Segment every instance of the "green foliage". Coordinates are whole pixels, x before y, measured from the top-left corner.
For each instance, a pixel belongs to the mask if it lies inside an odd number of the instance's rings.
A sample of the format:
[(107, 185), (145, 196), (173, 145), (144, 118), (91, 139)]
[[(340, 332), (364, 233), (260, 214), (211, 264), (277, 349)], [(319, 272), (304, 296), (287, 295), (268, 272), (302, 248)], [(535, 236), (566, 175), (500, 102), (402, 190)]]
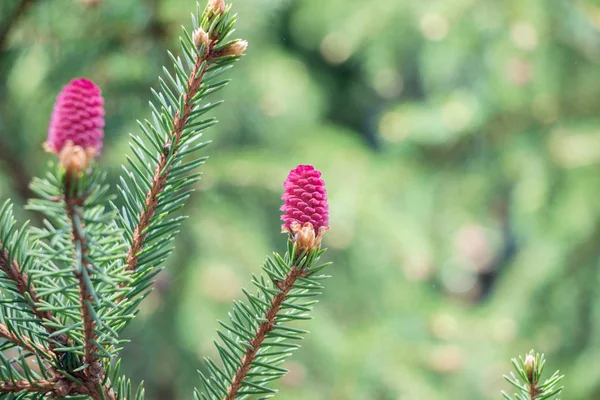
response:
[[(128, 300), (120, 301), (125, 292), (122, 288), (129, 280), (120, 261), (126, 249), (121, 232), (115, 224), (116, 212), (108, 207), (110, 198), (108, 194), (109, 188), (104, 182), (106, 174), (96, 169), (90, 174), (77, 179), (75, 187), (70, 187), (74, 199), (82, 200), (80, 204), (75, 205), (76, 212), (71, 216), (66, 214), (70, 196), (64, 187), (69, 177), (57, 165), (43, 179), (35, 178), (31, 187), (38, 198), (30, 200), (28, 208), (44, 215), (45, 219), (42, 228), (31, 227), (31, 235), (36, 244), (31, 253), (38, 261), (36, 270), (30, 272), (30, 280), (35, 283), (40, 302), (40, 310), (50, 312), (55, 318), (46, 325), (57, 331), (49, 336), (55, 339), (60, 335), (67, 335), (70, 343), (58, 343), (54, 350), (68, 357), (83, 357), (85, 344), (83, 321), (81, 319), (81, 309), (86, 306), (80, 302), (80, 276), (93, 298), (93, 304), (88, 304), (96, 324), (97, 339), (94, 344), (97, 355), (109, 362), (120, 345), (118, 333), (134, 316)], [(73, 230), (78, 230), (83, 239), (81, 243), (73, 240)], [(72, 367), (65, 364), (67, 373)], [(86, 263), (94, 268), (85, 268)]]
[[(48, 378), (48, 362), (55, 363), (49, 351), (45, 350), (41, 345), (49, 342), (47, 334), (41, 325), (41, 321), (37, 319), (32, 309), (33, 301), (23, 286), (23, 281), (18, 282), (14, 279), (15, 275), (21, 271), (31, 274), (36, 266), (36, 260), (29, 252), (29, 242), (27, 228), (16, 229), (16, 221), (12, 212), (12, 204), (7, 200), (0, 209), (0, 285), (3, 295), (0, 305), (0, 323), (3, 327), (0, 332), (0, 336), (4, 339), (0, 346), (0, 381), (24, 380), (31, 381)], [(39, 364), (39, 370), (32, 369), (29, 364), (33, 362)], [(17, 340), (7, 340), (7, 337), (12, 337)]]
[[(134, 155), (120, 180), (121, 212), (113, 203), (115, 197), (110, 195), (105, 173), (95, 166), (85, 171), (66, 170), (62, 165), (51, 165), (44, 178), (35, 178), (30, 187), (37, 197), (29, 202), (27, 209), (43, 216), (42, 226), (16, 230), (11, 203), (7, 202), (0, 210), (0, 270), (4, 275), (0, 280), (0, 288), (7, 294), (0, 302), (0, 336), (3, 340), (2, 350), (15, 352), (10, 357), (4, 351), (0, 356), (0, 393), (25, 398), (58, 397), (104, 399), (143, 399), (144, 391), (141, 386), (134, 392), (130, 380), (119, 375), (120, 361), (115, 361), (125, 339), (120, 337), (121, 330), (136, 316), (141, 301), (149, 291), (155, 276), (172, 250), (170, 246), (185, 216), (171, 216), (184, 205), (200, 175), (193, 171), (206, 160), (194, 154), (209, 143), (199, 141), (204, 130), (217, 122), (203, 117), (219, 103), (206, 103), (205, 98), (223, 88), (228, 81), (216, 79), (241, 57), (244, 47), (229, 39), (235, 22), (229, 7), (224, 10), (213, 9), (210, 3), (203, 12), (199, 6), (192, 17), (194, 38), (185, 29), (181, 44), (184, 62), (169, 52), (174, 69), (173, 74), (164, 69), (165, 79), (160, 78), (160, 89), (152, 91), (157, 103), (150, 103), (153, 122), (139, 122), (144, 137), (131, 135), (131, 149)], [(29, 2), (16, 2), (14, 20), (26, 11)], [(9, 26), (0, 31), (0, 53), (3, 49)], [(195, 37), (203, 27), (206, 38), (201, 44)], [(33, 357), (38, 365), (34, 370), (27, 364)]]
[[(307, 252), (301, 252), (290, 240), (287, 253), (282, 257), (276, 253), (267, 259), (262, 269), (264, 274), (260, 276), (253, 276), (252, 284), (258, 289), (255, 295), (245, 289), (246, 302), (236, 301), (228, 322), (218, 321), (224, 330), (217, 331), (221, 343), (214, 342), (219, 352), (222, 368), (209, 358), (205, 359), (209, 372), (208, 376), (201, 372), (201, 378), (205, 392), (196, 391), (196, 399), (201, 400), (210, 400), (258, 398), (272, 397), (278, 391), (268, 386), (271, 382), (285, 375), (287, 370), (280, 365), (300, 346), (295, 342), (303, 339), (303, 335), (310, 332), (290, 325), (296, 322), (311, 319), (309, 313), (317, 302), (314, 298), (321, 294), (323, 287), (321, 281), (330, 276), (317, 274), (331, 263), (319, 264), (319, 259), (325, 250), (317, 249)], [(239, 387), (235, 397), (229, 397), (232, 384), (243, 369), (248, 374), (239, 379)], [(295, 271), (302, 271), (299, 277), (287, 285)]]
[[(152, 91), (155, 102), (150, 102), (153, 120), (137, 121), (143, 136), (131, 135), (130, 145), (134, 158), (127, 157), (128, 165), (120, 181), (119, 189), (123, 203), (119, 221), (131, 249), (136, 249), (134, 265), (127, 259), (128, 267), (134, 270), (133, 281), (129, 286), (128, 298), (144, 297), (151, 287), (152, 279), (172, 251), (172, 243), (185, 216), (172, 216), (175, 212), (182, 208), (194, 190), (193, 185), (201, 179), (197, 169), (207, 158), (198, 156), (198, 152), (211, 142), (201, 140), (204, 131), (217, 122), (215, 118), (205, 118), (207, 114), (222, 102), (207, 103), (206, 98), (224, 87), (229, 80), (221, 80), (221, 75), (229, 69), (239, 56), (217, 54), (236, 42), (229, 39), (235, 23), (235, 18), (228, 9), (220, 15), (208, 8), (204, 11), (199, 4), (192, 18), (193, 22), (191, 31), (185, 30), (180, 40), (182, 57), (176, 57), (169, 51), (169, 57), (173, 64), (173, 73), (164, 68), (164, 78), (159, 78), (161, 88)], [(206, 45), (196, 46), (191, 33), (201, 28), (216, 40), (209, 50)], [(195, 80), (201, 81), (199, 87), (194, 87)], [(142, 230), (136, 231), (142, 225)]]
[(510, 376), (505, 376), (505, 379), (519, 391), (512, 397), (504, 392), (502, 394), (506, 400), (557, 400), (564, 387), (558, 386), (564, 377), (557, 371), (549, 378), (542, 383), (540, 382), (546, 362), (544, 355), (536, 353), (533, 350), (523, 359), (520, 355), (518, 360), (513, 358), (512, 363), (517, 374), (516, 376), (512, 371)]
[[(600, 73), (596, 1), (542, 0), (499, 2), (495, 0), (456, 0), (417, 2), (410, 0), (301, 0), (247, 0), (234, 5), (240, 15), (237, 34), (251, 41), (250, 56), (231, 71), (232, 84), (221, 94), (227, 105), (213, 110), (220, 123), (211, 129), (213, 153), (182, 214), (189, 215), (155, 290), (123, 335), (136, 340), (123, 348), (123, 371), (137, 382), (144, 379), (148, 399), (188, 399), (204, 356), (219, 357), (211, 342), (215, 320), (226, 316), (230, 303), (266, 254), (282, 245), (278, 230), (277, 199), (286, 170), (305, 161), (320, 166), (329, 184), (333, 230), (325, 237), (326, 257), (343, 265), (328, 284), (301, 352), (283, 365), (291, 374), (273, 385), (286, 400), (417, 399), (496, 399), (500, 390), (512, 387), (500, 377), (515, 349), (537, 348), (564, 372), (565, 394), (570, 400), (600, 399), (600, 325), (596, 324), (600, 303), (597, 286), (600, 203), (598, 199)], [(78, 0), (37, 1), (14, 26), (0, 64), (0, 147), (19, 164), (0, 163), (0, 197), (21, 204), (25, 195), (15, 197), (17, 171), (40, 176), (46, 167), (41, 145), (54, 97), (62, 85), (76, 76), (89, 76), (100, 84), (107, 99), (107, 135), (101, 161), (111, 183), (116, 185), (129, 143), (125, 133), (137, 131), (134, 117), (152, 119), (146, 103), (164, 64), (171, 62), (163, 49), (179, 49), (179, 25), (190, 17), (190, 0), (102, 0), (98, 8), (88, 7)], [(14, 3), (0, 0), (0, 24), (4, 24)], [(30, 217), (15, 207), (20, 222)]]

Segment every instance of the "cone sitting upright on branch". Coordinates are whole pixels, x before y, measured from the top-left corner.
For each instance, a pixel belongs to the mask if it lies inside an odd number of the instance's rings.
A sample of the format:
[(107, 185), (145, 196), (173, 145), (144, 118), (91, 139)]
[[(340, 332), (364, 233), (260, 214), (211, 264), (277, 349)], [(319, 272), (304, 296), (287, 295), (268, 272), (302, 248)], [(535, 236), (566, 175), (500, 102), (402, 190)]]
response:
[(52, 114), (45, 149), (57, 155), (61, 164), (69, 173), (81, 173), (101, 151), (104, 132), (104, 101), (100, 89), (91, 80), (80, 78), (72, 81), (64, 87), (57, 97)]
[(290, 234), (290, 238), (297, 244), (298, 248), (309, 251), (320, 246), (323, 235), (329, 228), (329, 212), (325, 184), (321, 177), (321, 172), (310, 165), (301, 165), (291, 170), (284, 184), (285, 191), (282, 196), (284, 203), (280, 210), (285, 213), (280, 217), (283, 222), (282, 231)]

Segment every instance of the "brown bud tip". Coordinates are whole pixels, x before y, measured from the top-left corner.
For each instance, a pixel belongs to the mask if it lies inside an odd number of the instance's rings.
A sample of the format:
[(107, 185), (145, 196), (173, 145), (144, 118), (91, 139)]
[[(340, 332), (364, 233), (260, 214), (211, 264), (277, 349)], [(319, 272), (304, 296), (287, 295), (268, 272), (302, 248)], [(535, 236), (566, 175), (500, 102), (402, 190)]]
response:
[(246, 50), (248, 46), (248, 42), (245, 40), (238, 40), (238, 41), (232, 44), (225, 49), (223, 55), (229, 55), (238, 57), (243, 55), (243, 54)]
[(224, 0), (209, 0), (207, 7), (207, 9), (217, 14), (222, 14), (225, 12), (226, 6)]
[(289, 228), (284, 226), (283, 231), (290, 233), (290, 237), (300, 251), (306, 250), (310, 251), (320, 247), (323, 236), (326, 231), (330, 229), (329, 227), (320, 227), (318, 232), (316, 232), (312, 224), (308, 222), (301, 225), (295, 221), (291, 223)]
[(528, 354), (525, 359), (524, 363), (525, 371), (527, 377), (530, 383), (536, 383), (534, 382), (533, 381), (533, 377), (535, 369), (537, 368), (536, 363), (536, 359), (534, 355), (530, 354)]
[(59, 153), (59, 162), (64, 167), (67, 172), (78, 174), (84, 171), (90, 164), (98, 152), (96, 148), (91, 147), (85, 148), (74, 144), (70, 141), (68, 141)]
[(208, 34), (200, 27), (193, 32), (193, 40), (196, 47), (198, 50), (203, 44), (205, 50), (203, 51), (207, 50), (210, 43), (210, 40)]

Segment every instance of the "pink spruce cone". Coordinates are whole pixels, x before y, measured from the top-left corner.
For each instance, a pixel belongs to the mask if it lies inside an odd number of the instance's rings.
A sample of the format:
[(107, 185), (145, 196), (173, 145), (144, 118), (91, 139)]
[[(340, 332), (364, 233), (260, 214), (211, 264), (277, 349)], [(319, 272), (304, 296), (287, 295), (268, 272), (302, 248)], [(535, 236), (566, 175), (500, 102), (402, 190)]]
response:
[(58, 155), (61, 163), (68, 171), (79, 172), (88, 167), (92, 160), (100, 153), (104, 132), (104, 100), (101, 94), (101, 90), (91, 80), (80, 78), (72, 81), (62, 89), (57, 98), (51, 117), (47, 141), (44, 146), (48, 151)]
[(301, 165), (291, 170), (284, 184), (285, 191), (282, 196), (284, 203), (280, 210), (285, 213), (280, 217), (283, 222), (282, 231), (289, 233), (300, 248), (311, 249), (319, 246), (323, 235), (329, 228), (329, 214), (325, 184), (321, 177), (321, 173), (310, 165)]

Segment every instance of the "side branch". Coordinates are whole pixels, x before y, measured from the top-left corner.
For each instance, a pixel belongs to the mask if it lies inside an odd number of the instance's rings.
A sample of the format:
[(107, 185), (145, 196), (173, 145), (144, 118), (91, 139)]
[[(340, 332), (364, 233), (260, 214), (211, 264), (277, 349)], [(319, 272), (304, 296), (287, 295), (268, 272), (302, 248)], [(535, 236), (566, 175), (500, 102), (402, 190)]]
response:
[(39, 380), (31, 382), (22, 380), (18, 380), (16, 381), (4, 382), (0, 382), (0, 393), (18, 393), (24, 391), (28, 393), (50, 393), (54, 391), (55, 387), (55, 382), (48, 380)]
[[(0, 268), (6, 275), (9, 279), (15, 282), (17, 290), (22, 296), (34, 315), (38, 318), (45, 330), (51, 335), (57, 331), (55, 327), (48, 326), (47, 322), (53, 320), (53, 315), (51, 311), (43, 311), (38, 308), (39, 299), (35, 288), (29, 277), (22, 269), (18, 262), (10, 257), (8, 250), (6, 249), (0, 253)], [(53, 360), (53, 357), (48, 355), (48, 350), (40, 346), (41, 353), (47, 360)], [(65, 335), (61, 335), (55, 338), (60, 343), (66, 343), (66, 339)], [(53, 350), (56, 347), (54, 343), (49, 343), (49, 350)], [(11, 339), (3, 335), (2, 336), (10, 340)], [(3, 243), (0, 243), (1, 248)]]
[(18, 20), (25, 12), (30, 5), (36, 1), (34, 0), (20, 0), (16, 8), (11, 15), (8, 16), (7, 20), (6, 25), (0, 28), (0, 51), (2, 51), (10, 31), (14, 25)]
[(281, 291), (274, 297), (264, 316), (264, 321), (257, 329), (254, 339), (250, 342), (251, 348), (248, 348), (241, 360), (241, 364), (227, 390), (227, 394), (224, 400), (235, 400), (238, 393), (251, 368), (256, 356), (268, 334), (272, 331), (276, 323), (277, 316), (283, 304), (298, 278), (303, 276), (304, 270), (293, 266), (283, 282), (278, 282), (277, 285)]
[(23, 337), (20, 337), (11, 332), (6, 325), (0, 323), (0, 337), (2, 337), (14, 344), (23, 348), (33, 353), (36, 353), (50, 360), (53, 358), (48, 355), (48, 350), (40, 345), (39, 345), (28, 340)]
[(147, 235), (145, 231), (154, 216), (159, 200), (158, 196), (163, 191), (170, 172), (170, 168), (164, 171), (167, 164), (171, 146), (178, 146), (193, 107), (193, 99), (200, 89), (204, 76), (208, 67), (208, 61), (213, 55), (213, 47), (212, 43), (202, 55), (197, 55), (195, 64), (190, 74), (187, 84), (187, 89), (184, 99), (184, 110), (182, 116), (177, 110), (173, 122), (173, 129), (165, 145), (152, 179), (151, 187), (146, 196), (144, 209), (141, 213), (138, 225), (135, 227), (132, 238), (132, 243), (128, 251), (126, 259), (128, 270), (135, 271), (139, 261), (138, 254), (142, 249)]
[[(39, 300), (37, 296), (35, 288), (29, 280), (28, 276), (22, 269), (16, 260), (12, 259), (7, 249), (5, 249), (4, 252), (0, 252), (0, 269), (6, 274), (8, 278), (14, 282), (19, 293), (20, 293), (27, 303), (36, 317), (42, 321), (48, 320), (52, 320), (52, 313), (49, 311), (42, 311), (38, 309), (37, 304)], [(0, 241), (0, 248), (2, 247), (2, 243)]]
[(143, 233), (150, 224), (158, 205), (158, 196), (163, 190), (169, 176), (170, 169), (163, 171), (167, 163), (171, 146), (177, 146), (181, 140), (181, 136), (186, 125), (193, 107), (192, 100), (199, 90), (208, 66), (207, 62), (213, 55), (212, 44), (202, 56), (198, 55), (195, 63), (187, 83), (187, 90), (184, 99), (184, 104), (183, 115), (179, 115), (179, 111), (177, 111), (173, 120), (173, 130), (164, 147), (164, 152), (160, 155), (160, 159), (152, 178), (152, 184), (146, 196), (146, 200), (144, 204), (144, 209), (140, 215), (140, 221), (133, 232), (133, 237), (131, 245), (127, 253), (127, 268), (131, 271), (135, 271), (139, 261), (137, 254), (141, 251), (146, 239), (146, 233)]

